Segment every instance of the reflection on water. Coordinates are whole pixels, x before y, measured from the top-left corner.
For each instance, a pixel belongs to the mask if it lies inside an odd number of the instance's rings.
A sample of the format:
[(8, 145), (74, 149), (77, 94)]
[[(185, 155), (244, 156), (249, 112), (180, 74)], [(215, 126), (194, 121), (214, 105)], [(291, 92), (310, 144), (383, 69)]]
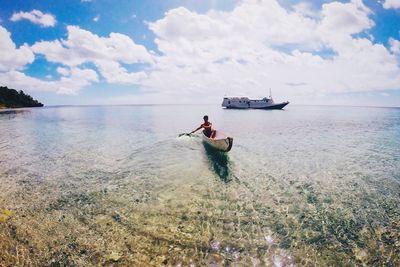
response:
[(28, 113), (30, 112), (30, 109), (0, 109), (0, 119), (9, 119), (14, 118), (17, 114)]
[[(400, 212), (400, 110), (390, 109), (324, 107), (290, 107), (284, 112), (246, 111), (225, 110), (211, 106), (128, 106), (124, 107), (68, 107), (32, 109), (27, 113), (15, 113), (8, 119), (0, 115), (0, 266), (96, 266), (100, 265), (141, 266), (320, 266), (400, 266)], [(206, 111), (215, 126), (235, 137), (234, 148), (227, 154), (217, 152), (203, 145), (200, 138), (183, 136), (177, 139), (177, 134), (195, 128)]]
[(215, 173), (222, 181), (226, 183), (231, 181), (230, 164), (230, 162), (229, 157), (227, 153), (220, 152), (216, 150), (212, 147), (206, 143), (203, 142), (204, 149), (205, 151), (211, 168)]

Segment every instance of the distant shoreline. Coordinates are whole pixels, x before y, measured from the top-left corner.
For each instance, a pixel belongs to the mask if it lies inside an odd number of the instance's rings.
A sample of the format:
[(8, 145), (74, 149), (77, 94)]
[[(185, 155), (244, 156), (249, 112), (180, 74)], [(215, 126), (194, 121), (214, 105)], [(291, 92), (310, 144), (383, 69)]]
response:
[(14, 89), (10, 88), (6, 86), (0, 86), (0, 109), (9, 108), (14, 108), (35, 107), (43, 107), (44, 105), (35, 99), (33, 99), (30, 95), (26, 94), (21, 90), (18, 91)]

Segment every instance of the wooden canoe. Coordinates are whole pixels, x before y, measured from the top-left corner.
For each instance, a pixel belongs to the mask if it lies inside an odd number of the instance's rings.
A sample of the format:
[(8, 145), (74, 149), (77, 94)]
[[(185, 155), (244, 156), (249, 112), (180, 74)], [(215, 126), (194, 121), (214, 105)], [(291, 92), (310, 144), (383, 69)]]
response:
[(204, 142), (213, 148), (219, 151), (226, 152), (230, 151), (232, 147), (233, 143), (233, 138), (231, 137), (227, 137), (217, 131), (215, 138), (208, 138), (203, 132), (202, 134), (203, 142)]

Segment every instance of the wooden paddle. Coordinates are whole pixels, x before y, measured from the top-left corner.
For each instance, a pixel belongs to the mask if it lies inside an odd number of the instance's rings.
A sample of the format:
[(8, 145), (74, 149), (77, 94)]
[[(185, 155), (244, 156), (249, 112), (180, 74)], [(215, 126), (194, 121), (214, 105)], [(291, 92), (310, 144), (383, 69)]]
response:
[(191, 133), (182, 133), (178, 135), (178, 137), (185, 136), (191, 136)]

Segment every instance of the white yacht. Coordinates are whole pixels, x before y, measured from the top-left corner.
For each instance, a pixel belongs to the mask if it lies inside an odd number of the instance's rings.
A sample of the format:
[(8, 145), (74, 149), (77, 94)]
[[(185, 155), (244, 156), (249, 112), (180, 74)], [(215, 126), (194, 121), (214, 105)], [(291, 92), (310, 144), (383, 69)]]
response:
[(222, 104), (222, 108), (223, 107), (230, 109), (282, 109), (287, 105), (290, 103), (288, 101), (279, 103), (275, 103), (270, 93), (270, 97), (265, 97), (261, 99), (250, 99), (247, 97), (224, 97)]

